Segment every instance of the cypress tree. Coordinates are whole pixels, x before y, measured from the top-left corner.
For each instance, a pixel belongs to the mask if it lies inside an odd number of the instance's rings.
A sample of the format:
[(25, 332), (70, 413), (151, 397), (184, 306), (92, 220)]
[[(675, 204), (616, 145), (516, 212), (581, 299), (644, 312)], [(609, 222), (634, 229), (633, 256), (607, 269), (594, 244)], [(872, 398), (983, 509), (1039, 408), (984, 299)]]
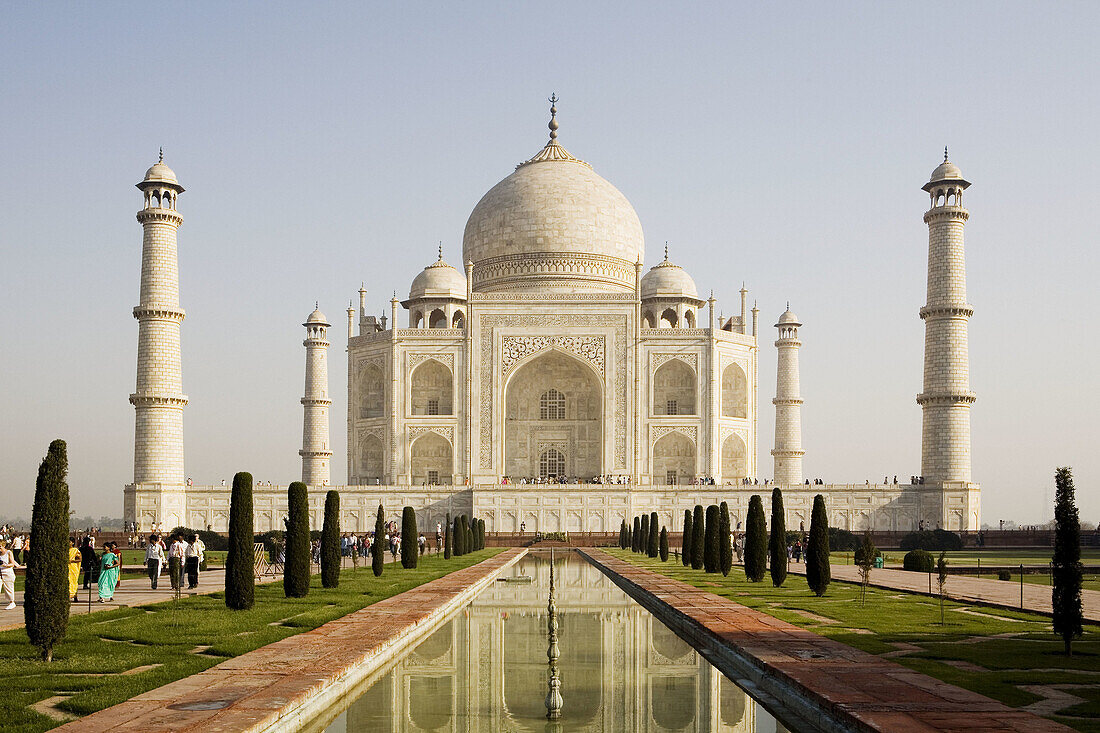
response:
[(659, 550), (659, 555), (662, 562), (667, 562), (669, 554), (669, 547), (667, 530), (663, 525), (660, 531)]
[(831, 579), (830, 554), (828, 524), (826, 509), (823, 495), (817, 494), (814, 499), (811, 520), (811, 526), (806, 549), (806, 576), (809, 587), (819, 597), (825, 594)]
[(446, 520), (444, 526), (444, 558), (449, 560), (452, 555), (452, 521), (449, 511), (446, 515)]
[(767, 549), (767, 532), (762, 500), (759, 495), (753, 495), (750, 500), (746, 523), (745, 545), (744, 552), (744, 566), (746, 577), (753, 582), (758, 582), (762, 580), (766, 571)]
[(416, 569), (419, 553), (418, 547), (416, 515), (412, 507), (408, 506), (403, 508), (401, 538), (401, 564), (406, 569)]
[(720, 568), (719, 523), (719, 509), (717, 505), (711, 505), (706, 508), (704, 534), (704, 568), (707, 573), (719, 572)]
[(730, 517), (727, 503), (724, 501), (720, 503), (719, 512), (719, 520), (718, 531), (720, 547), (720, 570), (724, 576), (728, 576), (732, 567), (733, 555), (733, 550), (731, 540), (731, 536)]
[(385, 538), (385, 530), (384, 509), (380, 503), (376, 516), (376, 520), (374, 538), (371, 548), (372, 556), (372, 571), (377, 578), (382, 575), (384, 567), (384, 554), (386, 550), (384, 546)]
[(25, 628), (31, 643), (40, 650), (42, 662), (51, 662), (53, 649), (64, 637), (67, 629), (71, 601), (68, 591), (68, 566), (69, 491), (67, 481), (67, 447), (65, 441), (56, 438), (49, 445), (47, 454), (41, 463), (37, 476), (30, 535), (33, 541), (33, 549), (26, 561), (24, 605)]
[(464, 555), (463, 546), (465, 538), (464, 533), (462, 530), (462, 517), (460, 515), (455, 517), (453, 524), (453, 542), (454, 546), (453, 551), (454, 556), (458, 557)]
[(252, 491), (253, 485), (253, 476), (246, 472), (239, 472), (233, 477), (231, 496), (228, 548), (226, 559), (225, 588), (225, 603), (228, 608), (235, 610), (247, 610), (252, 608), (254, 603), (255, 555), (253, 542), (254, 536)]
[(779, 587), (783, 585), (787, 574), (788, 564), (785, 523), (785, 515), (781, 490), (777, 486), (772, 492), (772, 511), (769, 546), (769, 560), (771, 577), (774, 586)]
[(635, 516), (633, 520), (633, 529), (632, 536), (631, 549), (634, 553), (639, 551), (639, 545), (641, 537), (641, 522), (640, 517)]
[[(634, 542), (632, 528), (629, 524), (626, 527), (626, 532), (625, 545), (624, 549), (631, 548)], [(625, 524), (625, 518), (624, 521)]]
[(682, 563), (684, 567), (690, 567), (692, 563), (692, 540), (693, 532), (692, 523), (693, 523), (691, 510), (685, 510), (684, 514), (682, 544), (681, 549)]
[(621, 522), (619, 533), (619, 545), (620, 549), (626, 549), (626, 527), (625, 518)]
[(476, 525), (476, 520), (471, 517), (467, 521), (466, 527), (467, 533), (467, 552), (471, 552), (477, 549), (476, 544), (476, 537), (474, 529)]
[(483, 518), (478, 518), (477, 523), (478, 549), (481, 550), (485, 548), (486, 530), (485, 522)]
[(1082, 636), (1082, 565), (1080, 561), (1080, 529), (1079, 514), (1075, 502), (1075, 490), (1071, 467), (1061, 467), (1056, 470), (1055, 543), (1052, 565), (1052, 586), (1053, 632), (1063, 638), (1066, 656), (1071, 655), (1071, 639)]
[(288, 500), (289, 514), (286, 526), (286, 554), (284, 568), (284, 592), (286, 597), (304, 597), (308, 595), (310, 579), (310, 542), (307, 486), (301, 482), (292, 482), (288, 488)]
[(691, 567), (696, 570), (704, 568), (705, 543), (705, 527), (704, 510), (701, 505), (695, 505), (692, 521), (692, 550)]
[(322, 586), (326, 588), (334, 588), (339, 586), (340, 562), (340, 546), (339, 495), (336, 490), (329, 490), (326, 495), (320, 553)]
[(638, 543), (638, 553), (645, 552), (648, 554), (648, 549), (650, 533), (650, 519), (648, 514), (643, 514), (641, 517), (641, 522), (640, 527), (641, 531)]
[(653, 558), (658, 556), (659, 552), (659, 540), (658, 517), (656, 511), (650, 513), (649, 522), (649, 533), (647, 551), (648, 557)]
[(471, 535), (468, 515), (461, 515), (462, 549), (462, 554), (465, 555), (472, 551)]

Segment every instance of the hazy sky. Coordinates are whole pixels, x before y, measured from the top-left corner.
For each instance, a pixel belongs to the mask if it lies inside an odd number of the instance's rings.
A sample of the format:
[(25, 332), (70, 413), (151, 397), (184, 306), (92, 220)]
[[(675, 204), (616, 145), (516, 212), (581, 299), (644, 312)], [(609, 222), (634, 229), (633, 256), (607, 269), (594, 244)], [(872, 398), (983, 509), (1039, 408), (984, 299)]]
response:
[(6, 514), (29, 516), (37, 465), (55, 436), (68, 440), (73, 508), (79, 513), (122, 515), (122, 486), (132, 479), (136, 321), (141, 242), (139, 181), (160, 147), (182, 182), (180, 242), (187, 472), (197, 483), (215, 483), (241, 469), (282, 484), (300, 477), (304, 321), (316, 299), (335, 325), (330, 358), (334, 483), (346, 480), (345, 308), (363, 281), (379, 314), (395, 289), (401, 298), (442, 239), (445, 258), (458, 264), (465, 219), (482, 194), (545, 143), (548, 94), (559, 94), (560, 141), (630, 198), (646, 230), (648, 266), (658, 262), (663, 243), (727, 315), (736, 311), (742, 280), (761, 307), (759, 474), (770, 475), (775, 371), (774, 324), (787, 299), (802, 320), (805, 474), (846, 483), (919, 473), (921, 390), (927, 196), (920, 189), (948, 146), (967, 179), (969, 297), (976, 310), (970, 329), (974, 479), (983, 483), (983, 522), (1048, 520), (1055, 466), (1074, 466), (1083, 517), (1100, 520), (1097, 379), (1089, 375), (1100, 357), (1095, 338), (1100, 142), (1097, 133), (1100, 6), (1094, 3), (581, 3), (7, 4), (0, 11), (0, 306), (4, 333), (0, 355), (0, 482)]

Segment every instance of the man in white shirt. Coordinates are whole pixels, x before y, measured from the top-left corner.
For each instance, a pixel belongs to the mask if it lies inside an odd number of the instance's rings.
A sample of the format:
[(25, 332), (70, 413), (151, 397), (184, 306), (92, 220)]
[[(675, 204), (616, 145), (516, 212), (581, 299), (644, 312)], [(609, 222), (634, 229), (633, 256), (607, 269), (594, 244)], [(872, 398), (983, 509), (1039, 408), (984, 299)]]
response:
[(185, 556), (185, 565), (188, 583), (188, 589), (196, 589), (198, 584), (199, 570), (204, 546), (197, 534), (192, 534), (189, 538), (189, 542), (186, 544), (184, 552)]
[(182, 584), (182, 575), (183, 567), (188, 545), (185, 543), (180, 535), (173, 535), (168, 555), (169, 565), (169, 571), (173, 590), (179, 590)]

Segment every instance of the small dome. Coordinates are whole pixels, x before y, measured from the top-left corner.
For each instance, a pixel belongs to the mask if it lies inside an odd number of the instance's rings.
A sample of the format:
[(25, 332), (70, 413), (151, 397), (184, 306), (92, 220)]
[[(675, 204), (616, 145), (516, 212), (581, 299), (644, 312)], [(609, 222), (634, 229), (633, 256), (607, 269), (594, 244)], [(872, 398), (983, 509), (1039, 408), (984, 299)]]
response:
[(961, 170), (954, 164), (946, 160), (931, 173), (930, 181), (935, 182), (952, 179), (962, 179)]
[(467, 289), (466, 278), (460, 271), (444, 261), (441, 256), (438, 260), (425, 268), (422, 272), (417, 275), (410, 287), (409, 300), (428, 297), (465, 299)]
[(324, 314), (316, 307), (315, 309), (309, 316), (305, 324), (302, 325), (307, 325), (315, 324), (327, 326), (331, 325)]
[(800, 326), (802, 325), (799, 319), (790, 309), (788, 304), (787, 310), (781, 315), (776, 326), (782, 326), (787, 325)]
[(158, 162), (151, 167), (147, 171), (144, 178), (144, 182), (153, 182), (174, 184), (178, 185), (178, 181), (173, 170), (162, 162)]
[(659, 297), (686, 298), (697, 299), (697, 291), (694, 281), (683, 268), (669, 261), (666, 253), (666, 259), (652, 268), (643, 277), (641, 281), (641, 297), (645, 299)]

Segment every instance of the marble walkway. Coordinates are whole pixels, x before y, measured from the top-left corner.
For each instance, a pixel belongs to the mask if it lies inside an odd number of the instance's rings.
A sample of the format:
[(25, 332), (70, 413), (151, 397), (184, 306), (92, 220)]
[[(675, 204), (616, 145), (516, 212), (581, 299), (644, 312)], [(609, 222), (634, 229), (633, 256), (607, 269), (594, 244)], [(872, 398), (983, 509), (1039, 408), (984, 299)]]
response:
[(806, 719), (827, 714), (842, 721), (851, 730), (899, 733), (942, 731), (976, 731), (1030, 733), (1071, 730), (1059, 724), (908, 669), (900, 665), (818, 635), (706, 591), (615, 558), (599, 549), (579, 550), (604, 569), (617, 584), (702, 652), (713, 665), (751, 691), (798, 706), (795, 713)]

